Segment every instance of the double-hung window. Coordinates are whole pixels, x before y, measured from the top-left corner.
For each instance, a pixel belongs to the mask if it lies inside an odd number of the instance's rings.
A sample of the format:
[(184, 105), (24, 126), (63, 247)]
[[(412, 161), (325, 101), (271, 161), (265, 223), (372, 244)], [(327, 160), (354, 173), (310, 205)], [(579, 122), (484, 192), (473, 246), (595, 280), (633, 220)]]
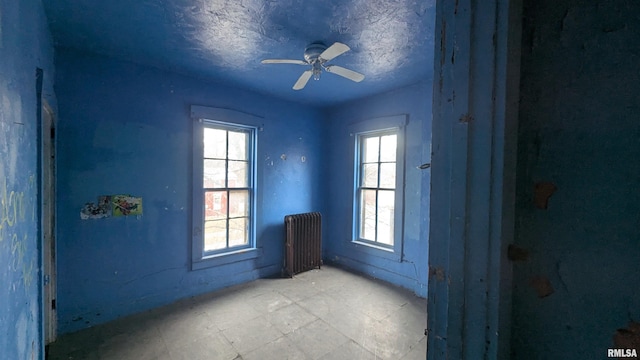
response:
[(246, 259), (257, 256), (255, 249), (255, 169), (256, 127), (245, 123), (252, 123), (253, 116), (225, 109), (198, 107), (192, 107), (192, 113), (197, 120), (194, 124), (193, 197), (192, 264), (194, 269), (207, 267)]
[(371, 134), (364, 134), (358, 135), (359, 150), (360, 158), (359, 164), (358, 209), (358, 229), (359, 239), (371, 242), (386, 247), (392, 247), (394, 243), (394, 226), (396, 182), (396, 165), (397, 135), (396, 131), (384, 131)]
[(354, 126), (355, 147), (354, 168), (355, 181), (354, 194), (354, 224), (353, 228), (354, 242), (376, 248), (393, 252), (399, 252), (402, 238), (402, 225), (404, 178), (404, 143), (403, 130), (406, 123), (405, 115), (377, 119)]
[(203, 138), (203, 170), (204, 224), (203, 228), (204, 240), (204, 253), (223, 252), (250, 246), (251, 202), (252, 182), (250, 150), (250, 146), (253, 135), (252, 129), (244, 128), (231, 125), (207, 121), (204, 125)]

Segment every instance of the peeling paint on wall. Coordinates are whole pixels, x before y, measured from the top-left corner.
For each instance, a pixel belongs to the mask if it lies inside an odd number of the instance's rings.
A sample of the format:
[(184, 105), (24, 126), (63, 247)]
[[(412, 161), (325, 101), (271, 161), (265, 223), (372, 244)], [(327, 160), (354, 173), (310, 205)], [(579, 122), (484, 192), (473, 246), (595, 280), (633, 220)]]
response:
[(640, 352), (640, 323), (634, 321), (630, 321), (627, 328), (618, 329), (615, 333), (613, 338), (614, 346), (615, 348), (624, 349), (634, 349), (638, 352)]
[(474, 119), (474, 117), (470, 114), (467, 113), (467, 114), (462, 115), (459, 120), (459, 122), (464, 123), (469, 123), (473, 121)]
[(536, 276), (531, 279), (529, 285), (536, 291), (538, 298), (543, 298), (548, 296), (554, 293), (554, 289), (551, 283), (547, 277), (543, 276)]
[(429, 276), (430, 278), (434, 278), (434, 276), (437, 281), (444, 281), (445, 279), (444, 270), (442, 267), (438, 266), (439, 267), (430, 267), (429, 270)]
[(111, 196), (99, 196), (97, 205), (93, 203), (86, 203), (83, 207), (80, 212), (80, 217), (82, 220), (93, 219), (98, 219), (110, 217), (112, 214)]
[(557, 189), (557, 188), (553, 183), (549, 182), (540, 182), (535, 184), (534, 193), (534, 203), (537, 208), (542, 209), (547, 209), (549, 200), (552, 195)]

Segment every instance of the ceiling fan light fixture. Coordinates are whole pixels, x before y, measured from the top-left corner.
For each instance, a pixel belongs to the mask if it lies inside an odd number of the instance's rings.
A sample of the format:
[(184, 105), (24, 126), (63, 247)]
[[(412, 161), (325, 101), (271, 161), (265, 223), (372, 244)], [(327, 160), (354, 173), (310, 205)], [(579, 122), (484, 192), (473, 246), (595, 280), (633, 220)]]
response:
[(322, 72), (322, 68), (319, 62), (315, 62), (312, 67), (313, 71), (313, 79), (317, 81), (318, 80), (320, 80), (321, 72)]

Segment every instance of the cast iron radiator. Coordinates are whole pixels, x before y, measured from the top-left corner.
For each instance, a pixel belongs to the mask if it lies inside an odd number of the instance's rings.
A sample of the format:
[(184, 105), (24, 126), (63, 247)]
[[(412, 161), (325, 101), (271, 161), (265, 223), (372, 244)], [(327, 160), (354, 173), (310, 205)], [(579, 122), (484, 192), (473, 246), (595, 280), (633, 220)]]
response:
[(301, 214), (287, 215), (284, 219), (286, 236), (285, 253), (285, 272), (290, 277), (296, 274), (312, 269), (316, 267), (320, 268), (322, 264), (322, 254), (321, 237), (322, 233), (321, 224), (321, 213), (317, 212), (310, 212)]

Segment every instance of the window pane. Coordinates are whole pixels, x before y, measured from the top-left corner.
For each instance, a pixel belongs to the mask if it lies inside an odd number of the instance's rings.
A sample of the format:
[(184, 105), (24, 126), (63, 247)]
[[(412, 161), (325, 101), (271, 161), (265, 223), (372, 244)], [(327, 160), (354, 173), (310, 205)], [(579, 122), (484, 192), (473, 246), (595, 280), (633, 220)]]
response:
[(376, 190), (362, 190), (361, 193), (360, 216), (360, 222), (361, 226), (360, 231), (360, 238), (375, 241), (375, 227), (376, 219), (375, 221), (376, 201)]
[(226, 159), (226, 131), (217, 129), (208, 128), (204, 127), (204, 157), (209, 158)]
[(240, 161), (229, 161), (228, 165), (229, 168), (228, 188), (241, 187), (248, 187), (248, 162)]
[(362, 158), (364, 159), (364, 162), (378, 162), (379, 142), (379, 137), (368, 137), (370, 138), (365, 138)]
[(396, 182), (396, 163), (381, 163), (380, 166), (380, 188), (395, 188)]
[(247, 149), (248, 141), (248, 134), (244, 132), (239, 132), (229, 131), (229, 139), (228, 158), (235, 160), (247, 160), (247, 156), (248, 152)]
[(384, 244), (393, 245), (394, 219), (394, 213), (395, 191), (390, 191), (380, 190), (378, 193), (378, 211), (377, 234), (377, 241)]
[(364, 174), (362, 178), (362, 186), (367, 187), (378, 187), (378, 164), (363, 164), (363, 172)]
[(394, 133), (393, 135), (386, 135), (381, 137), (381, 161), (385, 162), (389, 161), (394, 162), (396, 161), (397, 137)]
[(230, 191), (229, 196), (230, 197), (229, 202), (229, 217), (244, 217), (248, 216), (249, 200), (249, 191)]
[(244, 245), (248, 244), (248, 218), (238, 218), (236, 219), (229, 219), (229, 247)]
[(204, 172), (203, 184), (204, 188), (221, 188), (225, 187), (225, 160), (204, 160), (204, 165), (203, 174)]
[(205, 220), (212, 220), (225, 219), (227, 216), (227, 191), (205, 191)]
[(214, 221), (205, 221), (204, 242), (204, 251), (210, 251), (215, 250), (222, 249), (226, 247), (226, 220), (216, 220)]

